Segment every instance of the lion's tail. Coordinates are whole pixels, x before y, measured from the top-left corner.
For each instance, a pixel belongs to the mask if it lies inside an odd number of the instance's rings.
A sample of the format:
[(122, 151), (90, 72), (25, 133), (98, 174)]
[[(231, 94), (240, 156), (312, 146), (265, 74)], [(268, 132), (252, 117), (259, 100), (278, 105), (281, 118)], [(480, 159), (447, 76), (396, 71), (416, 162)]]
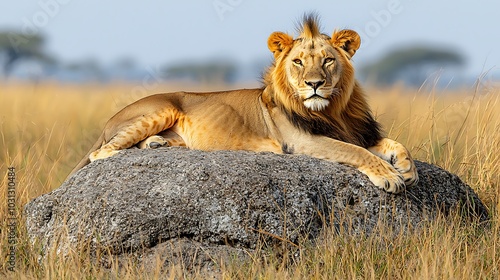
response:
[(92, 147), (78, 164), (69, 174), (67, 178), (71, 177), (75, 172), (79, 170), (85, 166), (90, 163), (90, 161), (89, 157), (91, 153), (95, 151), (103, 145), (104, 141), (104, 131), (99, 137), (98, 139)]

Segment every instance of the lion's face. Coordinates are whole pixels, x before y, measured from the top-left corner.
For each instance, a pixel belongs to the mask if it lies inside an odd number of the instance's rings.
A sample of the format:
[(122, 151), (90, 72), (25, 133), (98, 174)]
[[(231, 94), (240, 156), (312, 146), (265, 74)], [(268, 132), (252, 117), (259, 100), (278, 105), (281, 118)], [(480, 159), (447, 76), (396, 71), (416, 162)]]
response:
[(328, 107), (336, 95), (341, 94), (342, 79), (354, 79), (354, 72), (350, 60), (360, 45), (360, 39), (358, 34), (351, 30), (345, 30), (334, 32), (332, 37), (320, 33), (315, 23), (310, 24), (306, 22), (303, 27), (302, 34), (296, 39), (282, 32), (276, 32), (271, 35), (268, 41), (268, 45), (275, 57), (275, 67), (273, 73), (275, 80), (283, 82), (287, 87), (286, 91), (298, 102), (302, 103), (305, 108), (314, 111), (321, 111)]
[(332, 95), (339, 92), (334, 88), (340, 78), (341, 69), (341, 64), (337, 63), (338, 57), (338, 53), (328, 40), (329, 38), (325, 36), (315, 40), (300, 38), (296, 39), (293, 47), (288, 55), (283, 62), (285, 65), (286, 73), (289, 83), (294, 90), (296, 97), (302, 101), (304, 106), (314, 111), (321, 111), (329, 105)]

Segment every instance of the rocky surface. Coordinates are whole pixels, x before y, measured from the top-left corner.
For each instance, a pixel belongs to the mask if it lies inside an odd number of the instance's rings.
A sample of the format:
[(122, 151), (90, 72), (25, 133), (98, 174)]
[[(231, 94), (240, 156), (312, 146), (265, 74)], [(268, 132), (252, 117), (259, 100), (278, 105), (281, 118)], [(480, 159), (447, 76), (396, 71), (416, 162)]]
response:
[[(296, 243), (303, 238), (316, 239), (326, 222), (344, 234), (369, 233), (381, 222), (397, 232), (410, 227), (417, 227), (441, 214), (460, 208), (464, 217), (486, 221), (488, 212), (475, 193), (456, 176), (436, 166), (421, 162), (416, 163), (420, 178), (419, 185), (399, 195), (388, 194), (374, 187), (366, 176), (351, 167), (303, 156), (237, 151), (204, 152), (177, 148), (161, 148), (156, 150), (126, 150), (111, 158), (91, 163), (70, 177), (61, 187), (30, 202), (25, 208), (26, 226), (31, 239), (40, 243), (44, 249), (54, 246), (62, 255), (82, 244), (91, 250), (107, 248), (112, 255), (123, 255), (144, 252), (144, 257), (154, 251), (181, 243), (189, 245), (185, 251), (195, 250), (199, 262), (203, 264), (203, 256), (211, 263), (206, 254), (242, 256), (245, 250), (252, 250), (261, 241), (270, 244), (283, 241)], [(171, 259), (180, 257), (171, 253)]]

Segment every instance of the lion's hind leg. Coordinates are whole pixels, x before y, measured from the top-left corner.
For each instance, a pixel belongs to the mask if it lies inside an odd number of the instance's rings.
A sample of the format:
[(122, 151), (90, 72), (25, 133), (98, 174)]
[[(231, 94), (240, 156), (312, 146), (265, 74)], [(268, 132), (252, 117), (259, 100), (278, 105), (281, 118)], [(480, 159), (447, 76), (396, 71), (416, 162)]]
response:
[(166, 145), (167, 143), (166, 138), (165, 140), (162, 136), (156, 135), (152, 135), (154, 136), (149, 136), (149, 137), (142, 141), (137, 144), (137, 147), (141, 149), (155, 149)]
[[(121, 150), (129, 148), (137, 144), (143, 143), (155, 146), (166, 144), (160, 140), (163, 138), (157, 134), (173, 126), (173, 124), (178, 120), (178, 112), (175, 110), (163, 110), (161, 111), (146, 115), (141, 115), (125, 123), (115, 125), (119, 128), (113, 126), (105, 128), (105, 134), (109, 134), (113, 135), (109, 140), (104, 143), (101, 147), (90, 154), (89, 157), (90, 161), (94, 161), (99, 159), (103, 159), (114, 155)], [(149, 136), (157, 136), (157, 138), (152, 138)]]
[(137, 144), (137, 147), (141, 149), (155, 149), (163, 146), (172, 147), (186, 146), (186, 144), (181, 136), (171, 130), (167, 130), (162, 132), (157, 135), (150, 136)]
[(379, 157), (388, 162), (402, 175), (405, 181), (405, 186), (410, 187), (415, 186), (419, 180), (418, 174), (413, 160), (410, 154), (406, 148), (400, 143), (388, 138), (384, 138), (376, 145), (368, 148), (368, 150)]

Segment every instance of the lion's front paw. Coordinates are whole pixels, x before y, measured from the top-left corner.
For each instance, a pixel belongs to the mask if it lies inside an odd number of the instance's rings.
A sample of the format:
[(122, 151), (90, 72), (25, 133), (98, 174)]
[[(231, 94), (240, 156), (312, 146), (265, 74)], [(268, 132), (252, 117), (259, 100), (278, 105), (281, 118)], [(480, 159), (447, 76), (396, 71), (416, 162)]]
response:
[(412, 187), (418, 184), (419, 179), (416, 167), (414, 162), (410, 156), (408, 151), (405, 148), (403, 151), (399, 151), (391, 155), (390, 162), (399, 173), (403, 176), (406, 187)]
[(363, 173), (367, 175), (372, 183), (376, 186), (390, 193), (398, 193), (402, 192), (405, 188), (405, 182), (403, 176), (389, 164), (383, 160), (379, 159), (377, 164), (372, 165), (367, 167), (360, 167), (359, 170)]
[(168, 142), (161, 136), (157, 135), (153, 135), (142, 141), (137, 144), (137, 146), (141, 149), (155, 149), (165, 145)]
[(416, 186), (419, 180), (417, 170), (413, 160), (409, 152), (402, 144), (388, 138), (384, 138), (376, 145), (367, 149), (377, 156), (391, 164), (402, 176), (407, 187), (411, 187)]

